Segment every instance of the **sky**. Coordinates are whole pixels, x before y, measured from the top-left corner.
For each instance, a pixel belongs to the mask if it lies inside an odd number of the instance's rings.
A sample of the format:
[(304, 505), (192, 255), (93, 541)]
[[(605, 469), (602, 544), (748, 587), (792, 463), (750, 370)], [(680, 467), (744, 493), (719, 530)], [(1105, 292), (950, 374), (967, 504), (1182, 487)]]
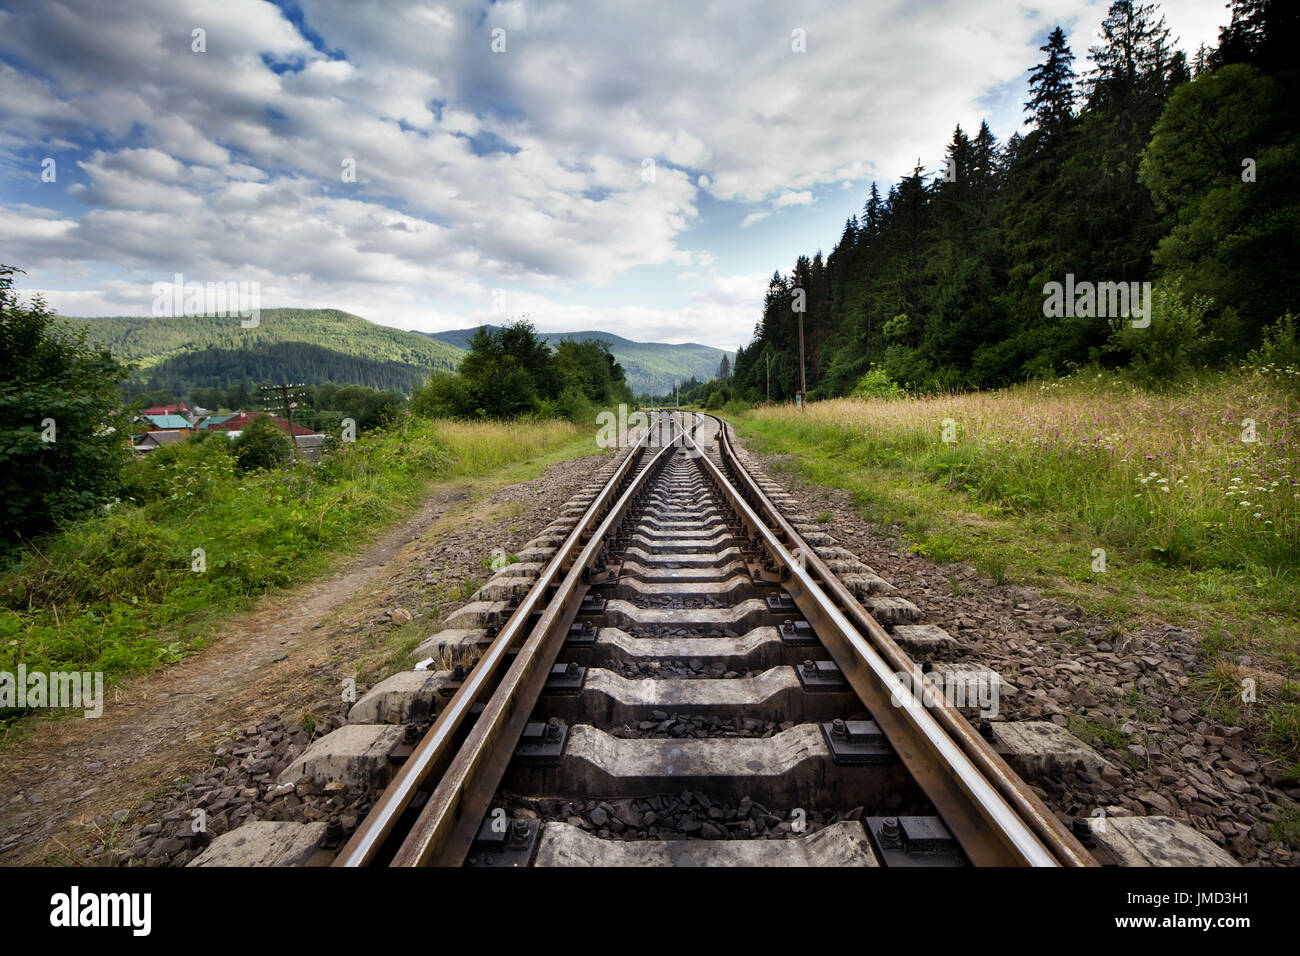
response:
[[(1106, 0), (852, 0), (842, 3), (509, 0), (490, 4), (336, 0), (0, 0), (0, 261), (26, 270), (16, 285), (67, 315), (151, 315), (159, 283), (256, 283), (261, 307), (337, 308), (398, 328), (437, 331), (526, 317), (541, 331), (605, 330), (639, 341), (696, 342), (731, 349), (749, 342), (769, 278), (804, 253), (829, 252), (875, 180), (883, 193), (918, 162), (936, 174), (956, 124), (973, 134), (985, 119), (1001, 141), (1023, 128), (1027, 77), (1051, 28), (1062, 25), (1082, 71), (1108, 5)], [(1173, 0), (1160, 6), (1180, 49), (1214, 44), (1227, 0)]]

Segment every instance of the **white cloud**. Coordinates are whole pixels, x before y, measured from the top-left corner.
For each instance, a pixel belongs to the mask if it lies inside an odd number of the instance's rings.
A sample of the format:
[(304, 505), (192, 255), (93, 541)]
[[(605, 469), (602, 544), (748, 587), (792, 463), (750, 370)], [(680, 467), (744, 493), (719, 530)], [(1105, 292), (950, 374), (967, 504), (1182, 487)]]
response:
[(805, 205), (813, 203), (813, 197), (811, 191), (807, 190), (797, 192), (787, 191), (778, 196), (773, 202), (773, 207), (779, 209), (787, 206), (798, 205)]
[[(817, 188), (899, 176), (923, 153), (936, 154), (957, 121), (974, 128), (988, 91), (1020, 82), (1047, 30), (1057, 22), (1075, 23), (1071, 39), (1081, 67), (1106, 0), (1045, 0), (1014, 12), (995, 0), (831, 4), (799, 9), (808, 53), (790, 52), (791, 10), (774, 0), (755, 4), (743, 18), (721, 2), (604, 5), (496, 3), (487, 12), (470, 0), (438, 4), (392, 0), (375, 16), (348, 0), (301, 0), (302, 14), (325, 54), (272, 4), (258, 0), (141, 0), (105, 11), (95, 0), (64, 0), (0, 14), (0, 169), (0, 233), (7, 255), (67, 311), (126, 310), (153, 281), (179, 270), (196, 278), (261, 280), (266, 302), (349, 306), (375, 320), (413, 327), (430, 320), (464, 324), (491, 287), (520, 286), (544, 291), (547, 313), (600, 325), (736, 338), (751, 329), (765, 284), (723, 301), (731, 279), (717, 279), (683, 310), (643, 301), (644, 283), (620, 284), (638, 268), (712, 268), (715, 252), (688, 248), (704, 240), (740, 273), (766, 276), (779, 265), (746, 229), (787, 207), (814, 205)], [(1225, 16), (1221, 0), (1189, 0), (1166, 14), (1188, 48), (1207, 38)], [(37, 193), (39, 156), (60, 155), (60, 183)], [(576, 290), (608, 305), (566, 312), (558, 297)], [(508, 31), (508, 53), (490, 52), (490, 29)], [(207, 30), (208, 53), (190, 52), (193, 27)], [(655, 181), (642, 181), (642, 157), (655, 158)], [(356, 160), (357, 182), (342, 181), (344, 159)]]

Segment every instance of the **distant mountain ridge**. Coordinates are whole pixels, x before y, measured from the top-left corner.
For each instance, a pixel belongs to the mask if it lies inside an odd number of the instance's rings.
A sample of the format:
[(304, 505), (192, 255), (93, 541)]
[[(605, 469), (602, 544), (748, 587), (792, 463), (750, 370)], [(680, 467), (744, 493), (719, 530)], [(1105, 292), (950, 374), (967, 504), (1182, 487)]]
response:
[[(191, 387), (225, 387), (271, 381), (356, 384), (411, 393), (434, 371), (456, 369), (477, 327), (433, 333), (400, 330), (336, 309), (285, 309), (262, 309), (258, 326), (244, 329), (238, 316), (189, 315), (169, 317), (64, 317), (64, 322), (88, 329), (92, 340), (104, 343), (118, 359), (138, 366), (132, 377), (133, 390), (167, 390), (183, 394)], [(734, 362), (734, 354), (702, 344), (639, 343), (606, 331), (539, 333), (549, 344), (567, 339), (595, 339), (608, 342), (635, 395), (671, 393), (675, 381), (714, 378), (724, 354)]]
[(257, 327), (244, 329), (238, 316), (211, 316), (64, 318), (66, 322), (88, 329), (92, 340), (103, 342), (118, 359), (140, 366), (131, 376), (135, 386), (184, 392), (191, 387), (226, 387), (242, 382), (249, 385), (269, 381), (357, 384), (409, 393), (425, 381), (432, 371), (455, 369), (464, 355), (463, 350), (418, 334), (376, 324), (359, 316), (333, 309), (263, 309)]
[[(628, 383), (635, 394), (666, 394), (672, 391), (675, 381), (683, 382), (693, 376), (702, 381), (716, 377), (723, 355), (734, 363), (735, 353), (696, 343), (677, 344), (637, 342), (612, 333), (592, 330), (586, 331), (537, 333), (549, 343), (568, 340), (595, 339), (609, 343), (612, 353), (625, 371)], [(420, 333), (460, 349), (468, 349), (469, 340), (479, 327), (430, 333)], [(500, 326), (487, 325), (492, 330)]]

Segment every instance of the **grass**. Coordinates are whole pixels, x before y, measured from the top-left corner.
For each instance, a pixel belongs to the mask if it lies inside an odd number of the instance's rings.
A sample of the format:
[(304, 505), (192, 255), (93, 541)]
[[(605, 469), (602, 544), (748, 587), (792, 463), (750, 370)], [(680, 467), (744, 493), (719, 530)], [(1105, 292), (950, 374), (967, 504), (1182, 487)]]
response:
[(488, 474), (502, 482), (536, 476), (552, 461), (597, 452), (593, 438), (564, 420), (514, 423), (433, 421), (407, 417), (391, 428), (370, 433), (317, 462), (240, 475), (222, 449), (193, 449), (182, 455), (142, 462), (134, 479), (148, 494), (81, 521), (20, 554), (0, 577), (0, 670), (14, 671), (20, 661), (31, 670), (102, 670), (108, 680), (157, 668), (201, 647), (220, 622), (261, 594), (311, 578), (388, 526), (416, 511), (434, 481)]
[(1282, 812), (1278, 820), (1269, 827), (1269, 838), (1288, 844), (1293, 847), (1300, 846), (1300, 807), (1292, 807)]
[[(1207, 702), (1253, 727), (1280, 757), (1294, 764), (1300, 756), (1300, 717), (1293, 689), (1300, 665), (1296, 595), (1300, 590), (1300, 403), (1287, 383), (1261, 370), (1201, 377), (1174, 391), (1147, 393), (1118, 376), (1095, 371), (1045, 385), (1031, 384), (994, 392), (872, 400), (843, 399), (811, 403), (803, 414), (789, 406), (766, 406), (732, 419), (739, 432), (758, 450), (793, 457), (781, 466), (810, 482), (848, 490), (863, 516), (900, 534), (908, 548), (941, 563), (967, 561), (992, 582), (1026, 582), (1127, 626), (1155, 619), (1197, 628), (1202, 635), (1202, 666), (1196, 686)], [(1256, 702), (1242, 704), (1242, 681), (1252, 673), (1259, 684)], [(1248, 654), (1252, 664), (1238, 673), (1235, 661)], [(944, 442), (945, 421), (956, 434), (956, 442)], [(1253, 436), (1242, 422), (1255, 422)]]

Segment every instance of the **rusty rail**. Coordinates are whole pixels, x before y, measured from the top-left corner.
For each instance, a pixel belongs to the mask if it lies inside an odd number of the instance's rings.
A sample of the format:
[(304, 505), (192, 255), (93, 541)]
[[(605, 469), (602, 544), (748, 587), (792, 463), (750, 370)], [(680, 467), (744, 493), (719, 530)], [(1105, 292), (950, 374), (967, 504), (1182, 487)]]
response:
[(732, 446), (725, 423), (715, 416), (704, 416), (717, 421), (719, 456), (736, 481), (729, 481), (707, 455), (700, 455), (721, 493), (731, 499), (742, 519), (763, 541), (781, 569), (784, 584), (848, 680), (975, 865), (1098, 865), (1089, 853), (952, 705), (940, 696), (928, 707), (919, 696), (923, 673), (776, 508), (744, 466)]
[[(525, 721), (536, 695), (522, 708), (513, 696), (522, 678), (520, 668), (531, 661), (539, 642), (532, 639), (558, 616), (557, 603), (565, 601), (594, 555), (593, 547), (604, 547), (604, 535), (611, 518), (599, 519), (612, 508), (626, 510), (627, 492), (613, 504), (618, 489), (623, 486), (648, 448), (652, 430), (648, 427), (595, 499), (458, 689), (336, 858), (333, 866), (365, 866), (376, 862), (384, 846), (392, 839), (398, 822), (430, 780), (440, 780), (417, 820), (417, 832), (426, 832), (432, 807), (449, 810), (443, 801), (434, 801), (454, 778), (449, 773), (477, 760), (487, 727), (501, 717), (503, 689), (512, 718), (521, 712)], [(500, 683), (494, 683), (513, 646), (527, 635), (528, 639)], [(413, 833), (406, 838), (392, 863), (402, 865), (410, 855), (403, 852), (416, 838), (431, 854), (433, 846)], [(541, 622), (529, 631), (529, 622), (557, 583), (561, 591), (547, 602)], [(476, 703), (491, 691), (488, 709), (469, 727), (469, 718)], [(637, 487), (649, 469), (647, 465), (633, 484)], [(651, 460), (653, 465), (671, 445), (667, 445)], [(522, 730), (522, 720), (511, 720), (510, 726)], [(501, 747), (507, 758), (514, 746)]]

